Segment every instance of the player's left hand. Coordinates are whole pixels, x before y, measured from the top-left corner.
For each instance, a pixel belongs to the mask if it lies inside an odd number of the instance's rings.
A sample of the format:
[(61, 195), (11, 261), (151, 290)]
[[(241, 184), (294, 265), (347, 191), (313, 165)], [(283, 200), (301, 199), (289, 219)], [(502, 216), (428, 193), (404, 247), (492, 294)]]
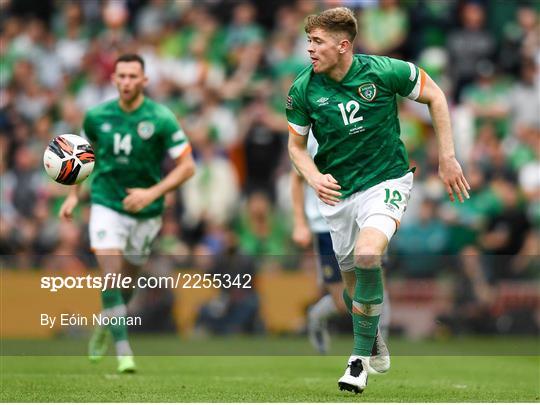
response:
[(140, 211), (153, 202), (157, 198), (154, 193), (152, 189), (138, 188), (130, 188), (126, 190), (128, 194), (123, 201), (123, 206), (125, 210), (129, 212), (136, 213)]
[(443, 182), (450, 199), (453, 203), (455, 201), (454, 192), (455, 192), (459, 200), (462, 204), (464, 201), (464, 197), (468, 199), (470, 198), (468, 191), (470, 187), (463, 174), (462, 168), (455, 157), (449, 157), (447, 158), (440, 158), (439, 163), (439, 176)]

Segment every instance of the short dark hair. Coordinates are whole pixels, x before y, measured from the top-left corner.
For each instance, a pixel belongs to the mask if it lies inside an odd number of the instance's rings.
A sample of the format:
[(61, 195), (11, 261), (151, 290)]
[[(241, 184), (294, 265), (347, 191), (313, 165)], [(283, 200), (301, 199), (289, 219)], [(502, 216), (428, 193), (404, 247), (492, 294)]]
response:
[(116, 69), (117, 64), (121, 62), (137, 62), (141, 65), (143, 72), (145, 69), (145, 63), (143, 59), (140, 55), (136, 54), (123, 54), (117, 58), (114, 65), (115, 69)]
[(305, 21), (305, 32), (309, 34), (313, 30), (319, 28), (332, 33), (345, 33), (351, 43), (355, 39), (357, 32), (357, 21), (352, 11), (345, 7), (338, 7), (336, 8), (328, 9), (317, 15), (313, 14), (308, 16)]

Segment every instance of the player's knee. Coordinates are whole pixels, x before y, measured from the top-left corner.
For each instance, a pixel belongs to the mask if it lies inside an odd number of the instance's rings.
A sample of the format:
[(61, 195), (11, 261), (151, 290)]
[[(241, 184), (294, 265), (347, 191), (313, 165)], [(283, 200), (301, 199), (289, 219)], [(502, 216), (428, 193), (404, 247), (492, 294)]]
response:
[(372, 268), (381, 266), (381, 252), (376, 247), (367, 245), (361, 247), (356, 250), (354, 261), (356, 267), (361, 268)]

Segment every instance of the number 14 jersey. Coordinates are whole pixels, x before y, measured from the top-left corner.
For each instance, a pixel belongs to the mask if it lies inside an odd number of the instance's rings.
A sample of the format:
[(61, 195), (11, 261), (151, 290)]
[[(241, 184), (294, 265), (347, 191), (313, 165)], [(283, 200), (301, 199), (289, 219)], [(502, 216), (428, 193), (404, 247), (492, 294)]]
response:
[(146, 97), (143, 102), (135, 111), (127, 112), (121, 109), (117, 99), (106, 102), (89, 110), (86, 114), (83, 125), (83, 135), (92, 143), (96, 156), (95, 170), (92, 176), (91, 193), (92, 203), (103, 205), (121, 213), (140, 218), (148, 218), (160, 215), (163, 210), (163, 197), (157, 200), (136, 214), (125, 212), (122, 202), (127, 195), (126, 188), (148, 188), (159, 182), (162, 176), (162, 165), (167, 153), (173, 160), (190, 150), (188, 141), (175, 116), (168, 108)]

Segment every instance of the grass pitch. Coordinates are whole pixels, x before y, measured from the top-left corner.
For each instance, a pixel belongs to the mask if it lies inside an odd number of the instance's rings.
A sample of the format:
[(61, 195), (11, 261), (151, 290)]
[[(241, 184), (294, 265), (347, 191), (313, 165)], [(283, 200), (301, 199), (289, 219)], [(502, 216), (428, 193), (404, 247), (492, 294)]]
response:
[[(537, 340), (519, 341), (517, 347), (526, 348), (517, 356), (474, 355), (475, 346), (479, 355), (485, 347), (509, 347), (517, 342), (508, 338), (460, 341), (459, 346), (469, 348), (469, 353), (451, 354), (443, 348), (457, 346), (456, 342), (445, 342), (439, 355), (434, 355), (438, 343), (430, 343), (428, 355), (402, 355), (408, 345), (415, 346), (405, 341), (390, 341), (390, 349), (394, 346), (399, 354), (392, 357), (392, 368), (386, 375), (371, 376), (366, 391), (360, 395), (338, 391), (337, 380), (342, 374), (348, 355), (349, 339), (334, 340), (333, 353), (340, 352), (339, 356), (314, 356), (305, 339), (291, 338), (239, 338), (197, 341), (182, 341), (174, 337), (133, 338), (134, 351), (145, 354), (136, 358), (139, 370), (135, 375), (117, 375), (115, 356), (106, 357), (100, 364), (90, 364), (86, 357), (70, 355), (64, 356), (4, 355), (15, 352), (36, 354), (35, 348), (41, 344), (49, 349), (49, 353), (65, 349), (67, 354), (77, 350), (84, 350), (85, 343), (82, 339), (35, 342), (2, 342), (0, 401), (6, 402), (270, 402), (540, 402), (540, 360)], [(193, 352), (201, 355), (148, 355), (154, 347), (166, 348), (181, 347), (184, 353)], [(267, 354), (275, 349), (275, 355), (255, 355), (258, 346), (258, 353)], [(224, 355), (226, 348), (237, 355)], [(287, 355), (294, 352), (307, 355)]]

